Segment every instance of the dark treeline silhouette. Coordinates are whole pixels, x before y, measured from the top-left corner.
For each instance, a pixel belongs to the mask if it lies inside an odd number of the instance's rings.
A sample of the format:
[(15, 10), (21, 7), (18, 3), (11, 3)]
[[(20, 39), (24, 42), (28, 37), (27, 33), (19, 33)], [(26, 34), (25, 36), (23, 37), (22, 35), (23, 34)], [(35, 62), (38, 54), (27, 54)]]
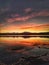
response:
[(25, 32), (21, 33), (0, 33), (0, 35), (49, 35), (49, 32), (45, 32), (35, 33), (28, 32)]

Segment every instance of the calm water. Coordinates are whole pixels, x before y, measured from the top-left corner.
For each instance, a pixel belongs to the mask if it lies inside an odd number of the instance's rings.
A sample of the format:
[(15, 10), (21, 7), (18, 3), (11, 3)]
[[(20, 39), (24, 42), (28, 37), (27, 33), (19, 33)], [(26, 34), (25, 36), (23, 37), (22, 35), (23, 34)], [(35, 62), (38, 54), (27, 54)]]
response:
[(2, 65), (6, 64), (4, 65), (25, 65), (23, 64), (30, 65), (49, 65), (49, 38), (45, 37), (47, 38), (43, 37), (25, 37), (27, 38), (23, 37), (0, 37), (0, 65), (4, 64)]

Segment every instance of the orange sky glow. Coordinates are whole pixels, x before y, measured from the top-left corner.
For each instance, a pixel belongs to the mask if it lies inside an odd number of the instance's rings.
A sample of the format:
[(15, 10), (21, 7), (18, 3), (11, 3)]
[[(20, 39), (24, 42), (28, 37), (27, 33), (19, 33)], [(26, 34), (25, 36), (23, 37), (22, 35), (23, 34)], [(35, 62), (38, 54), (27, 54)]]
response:
[(2, 26), (0, 29), (1, 30), (0, 33), (5, 33), (9, 32), (7, 33), (19, 32), (19, 33), (24, 32), (38, 32), (36, 33), (41, 32), (49, 32), (49, 24), (25, 24), (21, 25), (11, 24), (12, 25)]

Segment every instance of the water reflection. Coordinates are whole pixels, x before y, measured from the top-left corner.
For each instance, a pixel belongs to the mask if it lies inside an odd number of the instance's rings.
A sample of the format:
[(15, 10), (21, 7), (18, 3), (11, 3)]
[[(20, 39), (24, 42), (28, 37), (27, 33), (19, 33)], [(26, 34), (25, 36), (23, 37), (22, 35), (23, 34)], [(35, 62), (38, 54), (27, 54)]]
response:
[(37, 37), (23, 38), (25, 37), (0, 37), (0, 46), (1, 44), (6, 45), (12, 45), (10, 46), (15, 45), (22, 45), (31, 46), (37, 44), (41, 45), (44, 44), (49, 44), (49, 38)]
[(5, 65), (21, 65), (19, 64), (24, 65), (26, 64), (27, 65), (49, 65), (49, 38), (47, 37), (28, 37), (30, 38), (26, 37), (28, 38), (20, 37), (0, 37), (0, 65), (4, 64)]

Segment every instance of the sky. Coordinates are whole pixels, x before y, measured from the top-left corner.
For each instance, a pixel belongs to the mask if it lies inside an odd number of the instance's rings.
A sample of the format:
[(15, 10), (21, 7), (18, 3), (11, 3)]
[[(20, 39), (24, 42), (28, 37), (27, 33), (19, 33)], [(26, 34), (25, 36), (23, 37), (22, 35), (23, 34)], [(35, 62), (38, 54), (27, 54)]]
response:
[(0, 33), (14, 32), (20, 32), (18, 33), (23, 32), (27, 32), (25, 31), (30, 32), (49, 32), (49, 0), (0, 0)]

